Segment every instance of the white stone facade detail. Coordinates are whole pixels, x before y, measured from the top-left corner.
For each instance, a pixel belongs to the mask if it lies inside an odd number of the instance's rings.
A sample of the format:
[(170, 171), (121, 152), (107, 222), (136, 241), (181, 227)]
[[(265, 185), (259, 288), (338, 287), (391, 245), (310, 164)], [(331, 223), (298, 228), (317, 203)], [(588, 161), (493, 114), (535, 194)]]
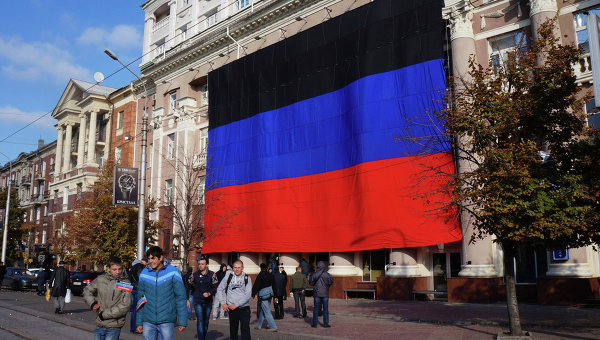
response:
[(555, 0), (531, 0), (529, 1), (530, 9), (530, 17), (532, 17), (536, 15), (537, 14), (544, 12), (551, 12), (556, 13), (558, 10), (557, 5)]

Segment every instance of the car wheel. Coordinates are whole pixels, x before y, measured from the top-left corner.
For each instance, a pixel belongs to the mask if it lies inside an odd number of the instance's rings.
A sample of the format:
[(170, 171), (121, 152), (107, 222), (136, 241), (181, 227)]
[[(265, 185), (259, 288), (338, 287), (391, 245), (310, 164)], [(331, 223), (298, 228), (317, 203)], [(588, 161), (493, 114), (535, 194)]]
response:
[(20, 290), (20, 285), (18, 281), (13, 281), (11, 285), (11, 288), (16, 291)]

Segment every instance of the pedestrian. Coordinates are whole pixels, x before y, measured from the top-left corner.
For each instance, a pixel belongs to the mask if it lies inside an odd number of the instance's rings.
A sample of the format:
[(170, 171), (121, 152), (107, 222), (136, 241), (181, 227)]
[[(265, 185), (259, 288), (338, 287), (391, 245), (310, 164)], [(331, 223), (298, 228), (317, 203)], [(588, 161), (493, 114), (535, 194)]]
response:
[(281, 265), (278, 271), (273, 274), (274, 280), (274, 303), (275, 319), (284, 319), (284, 307), (283, 303), (287, 295), (287, 274), (284, 269), (284, 265)]
[[(218, 313), (220, 319), (228, 319), (225, 312), (221, 307), (221, 303), (215, 296), (212, 309), (213, 320), (216, 320)], [(217, 287), (222, 281), (227, 271), (227, 265), (224, 263), (222, 263), (219, 270), (216, 274), (217, 280)]]
[(84, 288), (83, 295), (84, 299), (91, 309), (97, 313), (94, 340), (118, 340), (123, 326), (126, 321), (126, 316), (131, 306), (133, 286), (128, 277), (123, 274), (121, 260), (117, 257), (110, 257), (108, 261), (108, 269), (107, 273), (100, 275), (93, 281)]
[(147, 265), (147, 259), (144, 255), (141, 259), (134, 260), (131, 266), (128, 271), (128, 277), (130, 281), (133, 286), (131, 307), (130, 308), (131, 315), (130, 316), (130, 333), (136, 333), (136, 318), (137, 312), (136, 307), (138, 299), (137, 291), (138, 287), (139, 277), (142, 271)]
[(218, 286), (218, 280), (216, 274), (208, 269), (208, 259), (202, 256), (198, 262), (198, 270), (191, 276), (190, 285), (193, 290), (193, 300), (189, 299), (194, 303), (193, 309), (194, 308), (197, 320), (197, 330), (198, 340), (204, 340), (207, 334), (213, 300)]
[(194, 319), (193, 314), (193, 307), (194, 303), (193, 288), (190, 284), (190, 283), (193, 273), (192, 267), (188, 266), (187, 267), (186, 272), (182, 277), (184, 284), (185, 289), (188, 302), (187, 305), (188, 317), (189, 321)]
[(229, 313), (230, 337), (231, 340), (238, 340), (238, 328), (241, 328), (241, 336), (242, 340), (247, 340), (251, 339), (250, 330), (250, 308), (249, 303), (252, 293), (252, 285), (251, 278), (243, 272), (243, 262), (239, 259), (233, 262), (233, 268), (232, 272), (228, 272), (218, 287), (217, 293), (217, 297), (222, 303), (221, 308)]
[(308, 280), (310, 267), (307, 261), (303, 258), (301, 258), (299, 262), (299, 266), (301, 267), (301, 273), (305, 275)]
[(313, 287), (313, 295), (314, 301), (313, 316), (312, 327), (317, 328), (319, 312), (322, 304), (323, 308), (323, 327), (330, 328), (329, 321), (328, 303), (329, 299), (329, 287), (333, 284), (333, 280), (329, 273), (325, 271), (325, 266), (323, 261), (318, 261), (317, 270), (311, 277), (310, 283)]
[(52, 273), (50, 281), (50, 285), (52, 290), (51, 295), (54, 305), (56, 314), (64, 314), (65, 297), (70, 286), (70, 274), (68, 270), (64, 268), (65, 263), (64, 261), (60, 261), (57, 266)]
[(0, 262), (0, 288), (1, 288), (4, 276), (6, 275), (6, 268), (4, 262)]
[(46, 275), (46, 271), (44, 270), (40, 270), (37, 275), (36, 277), (37, 289), (37, 295), (40, 296), (45, 296), (45, 289)]
[(261, 270), (256, 279), (255, 284), (252, 289), (252, 297), (258, 296), (258, 300), (260, 304), (259, 312), (257, 312), (258, 320), (255, 329), (262, 329), (263, 320), (266, 319), (269, 328), (268, 331), (277, 332), (277, 326), (271, 313), (270, 306), (271, 300), (274, 296), (275, 286), (273, 275), (269, 271), (268, 267), (266, 263), (261, 263), (260, 266)]
[(137, 333), (143, 333), (143, 340), (154, 340), (158, 337), (164, 340), (172, 340), (175, 324), (179, 325), (178, 329), (181, 333), (187, 326), (187, 300), (185, 289), (180, 271), (163, 258), (163, 250), (157, 246), (151, 246), (145, 253), (148, 260), (148, 267), (143, 269), (140, 275), (138, 285), (138, 304), (139, 308), (136, 317)]
[[(301, 267), (297, 265), (296, 272), (290, 277), (290, 291), (293, 293), (295, 306), (295, 312), (294, 317), (300, 318), (304, 318), (307, 314), (305, 300), (305, 290), (308, 284), (308, 281), (306, 277), (301, 271)], [(300, 302), (302, 309), (300, 312)]]

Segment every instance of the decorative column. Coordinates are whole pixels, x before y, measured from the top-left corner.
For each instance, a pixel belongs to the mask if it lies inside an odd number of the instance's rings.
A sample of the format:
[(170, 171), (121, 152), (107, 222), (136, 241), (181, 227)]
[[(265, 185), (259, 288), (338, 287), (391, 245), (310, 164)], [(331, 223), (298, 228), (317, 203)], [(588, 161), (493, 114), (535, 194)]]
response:
[(144, 34), (143, 51), (143, 58), (142, 63), (144, 63), (151, 59), (153, 56), (147, 53), (150, 51), (152, 38), (154, 28), (155, 18), (152, 14), (145, 18)]
[(328, 271), (330, 275), (335, 276), (361, 276), (360, 269), (354, 265), (354, 252), (344, 252), (342, 253), (331, 253), (329, 261), (330, 263)]
[(240, 260), (243, 262), (244, 266), (244, 272), (247, 274), (258, 274), (260, 271), (259, 263), (258, 258), (258, 253), (241, 253), (240, 256)]
[(176, 33), (176, 17), (177, 19), (176, 6), (177, 2), (176, 0), (172, 0), (169, 2), (170, 12), (169, 16), (168, 35), (168, 41), (169, 41), (167, 46), (164, 46), (168, 49), (174, 46), (176, 42), (174, 38)]
[(59, 177), (62, 169), (61, 169), (63, 146), (63, 127), (59, 125), (60, 126), (57, 126), (58, 133), (57, 140), (57, 145), (55, 155), (55, 168), (54, 173), (55, 177)]
[(88, 140), (88, 147), (87, 164), (96, 164), (95, 156), (96, 138), (96, 132), (97, 118), (98, 110), (93, 110), (90, 114), (90, 122)]
[(299, 264), (300, 257), (298, 253), (281, 253), (279, 261), (279, 263), (283, 263), (284, 269), (288, 275), (292, 275), (295, 273), (296, 269), (295, 269)]
[(420, 270), (417, 261), (417, 248), (404, 248), (402, 249), (393, 249), (390, 254), (389, 264), (390, 264), (386, 273), (386, 277), (414, 277), (421, 276)]
[[(537, 40), (537, 31), (541, 24), (547, 20), (554, 18), (557, 14), (558, 9), (557, 8), (556, 0), (530, 0), (530, 12), (531, 28), (534, 40)], [(560, 39), (561, 37), (558, 26), (555, 26), (555, 36)]]
[(84, 159), (84, 154), (85, 150), (84, 148), (85, 142), (86, 126), (87, 121), (85, 113), (83, 113), (79, 115), (80, 118), (79, 133), (77, 153), (78, 153), (77, 158), (77, 168), (81, 168), (83, 167)]
[(63, 172), (66, 172), (65, 173), (70, 170), (71, 147), (72, 137), (72, 132), (73, 124), (69, 122), (69, 123), (66, 124), (66, 132), (64, 146), (64, 151), (63, 162), (64, 160), (63, 168)]
[[(453, 58), (453, 65), (452, 66), (454, 78), (458, 80), (454, 89), (460, 90), (463, 80), (468, 83), (470, 79), (468, 75), (469, 67), (469, 58), (474, 58), (476, 54), (472, 22), (473, 14), (471, 5), (466, 5), (461, 8), (448, 7), (446, 13), (451, 25), (451, 39)], [(475, 277), (496, 277), (497, 273), (494, 264), (492, 237), (477, 240), (474, 244), (468, 244), (472, 236), (475, 232), (472, 217), (468, 212), (463, 210), (461, 213), (461, 222), (463, 234), (462, 247), (462, 269), (459, 273), (459, 276)], [(468, 172), (474, 169), (476, 164), (466, 161), (466, 157), (459, 156), (458, 169), (459, 172)], [(463, 136), (459, 143), (466, 143)]]

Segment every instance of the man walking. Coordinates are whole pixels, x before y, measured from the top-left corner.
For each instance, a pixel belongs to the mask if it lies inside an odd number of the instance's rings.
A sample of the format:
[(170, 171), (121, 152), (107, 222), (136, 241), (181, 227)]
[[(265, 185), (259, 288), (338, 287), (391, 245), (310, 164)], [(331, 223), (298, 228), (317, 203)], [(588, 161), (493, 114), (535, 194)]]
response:
[(217, 299), (222, 302), (221, 308), (229, 313), (230, 333), (230, 340), (238, 340), (238, 329), (241, 325), (241, 336), (242, 340), (247, 340), (251, 339), (250, 330), (250, 308), (249, 303), (252, 293), (252, 285), (251, 278), (243, 272), (243, 262), (238, 259), (233, 264), (233, 272), (228, 272), (218, 287), (217, 294)]
[(44, 296), (45, 294), (45, 283), (47, 278), (46, 277), (46, 271), (44, 270), (40, 270), (37, 275), (36, 277), (37, 289), (37, 295), (40, 296)]
[(158, 337), (164, 340), (172, 340), (176, 322), (181, 333), (187, 326), (187, 298), (181, 275), (178, 269), (169, 264), (164, 258), (162, 249), (157, 246), (151, 246), (146, 253), (149, 266), (141, 272), (138, 284), (138, 302), (139, 308), (136, 317), (137, 333), (143, 333), (143, 340), (154, 340)]
[[(305, 300), (305, 290), (307, 286), (308, 281), (306, 277), (301, 271), (301, 267), (297, 265), (296, 272), (290, 277), (290, 291), (293, 293), (295, 306), (295, 312), (294, 317), (300, 318), (304, 318), (307, 314)], [(302, 311), (300, 311), (300, 304), (301, 302)]]
[(273, 276), (274, 280), (274, 301), (275, 319), (284, 319), (284, 308), (283, 303), (287, 293), (286, 289), (287, 285), (287, 274), (284, 269), (283, 265), (281, 265), (278, 271), (274, 272)]
[(144, 255), (141, 260), (135, 259), (128, 271), (128, 277), (130, 281), (133, 286), (133, 290), (131, 296), (132, 300), (130, 310), (131, 314), (130, 319), (130, 332), (135, 333), (136, 331), (136, 318), (137, 312), (136, 307), (138, 299), (137, 291), (138, 287), (139, 277), (142, 271), (147, 265), (147, 259)]
[(60, 261), (58, 265), (54, 270), (51, 276), (50, 282), (51, 288), (51, 294), (55, 309), (55, 314), (64, 314), (65, 297), (70, 284), (70, 274), (68, 270), (64, 268), (64, 262)]
[(311, 277), (310, 284), (313, 286), (314, 302), (313, 316), (312, 327), (316, 328), (318, 324), (318, 313), (322, 304), (323, 308), (323, 327), (330, 328), (329, 321), (328, 303), (329, 297), (329, 287), (333, 284), (333, 280), (329, 273), (325, 271), (325, 266), (323, 261), (318, 261), (317, 270)]
[(255, 284), (252, 289), (252, 297), (258, 296), (257, 322), (256, 329), (261, 329), (265, 318), (269, 327), (268, 331), (277, 331), (277, 327), (270, 309), (270, 302), (274, 295), (274, 279), (270, 266), (267, 270), (267, 263), (261, 263), (260, 266), (261, 270), (256, 279)]
[(217, 282), (217, 277), (212, 271), (208, 270), (207, 258), (201, 257), (198, 263), (198, 271), (195, 272), (191, 278), (191, 283), (190, 285), (193, 291), (193, 299), (194, 305), (193, 307), (195, 311), (197, 320), (197, 330), (198, 340), (204, 340), (207, 334), (214, 295), (216, 294)]
[(118, 340), (120, 335), (121, 329), (125, 323), (127, 312), (129, 311), (132, 299), (132, 293), (133, 287), (127, 277), (122, 274), (122, 263), (120, 259), (116, 257), (110, 257), (108, 261), (108, 273), (99, 276), (84, 288), (83, 295), (84, 299), (91, 309), (97, 312), (96, 325), (94, 340)]

